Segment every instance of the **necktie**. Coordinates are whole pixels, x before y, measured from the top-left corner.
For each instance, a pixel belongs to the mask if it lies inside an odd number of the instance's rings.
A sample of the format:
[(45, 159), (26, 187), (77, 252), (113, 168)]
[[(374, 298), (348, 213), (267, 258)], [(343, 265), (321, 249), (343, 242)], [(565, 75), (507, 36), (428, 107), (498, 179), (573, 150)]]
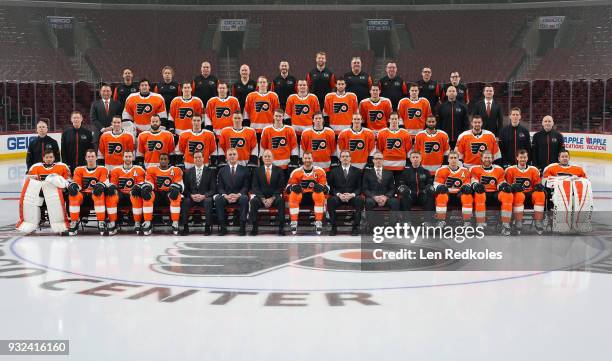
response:
[(200, 168), (196, 168), (196, 185), (199, 187), (201, 179), (202, 173), (202, 169)]
[(378, 182), (381, 182), (382, 180), (381, 170), (379, 169), (376, 170), (377, 174)]
[(270, 184), (271, 178), (271, 169), (268, 167), (266, 167), (266, 175), (267, 183)]
[(231, 166), (231, 176), (234, 177), (235, 175), (235, 166)]
[(104, 101), (106, 114), (110, 113), (109, 112), (109, 102), (110, 101), (106, 100)]
[(348, 177), (348, 168), (343, 168), (344, 170), (344, 176), (346, 180)]
[(486, 102), (486, 112), (488, 116), (490, 116), (491, 108), (491, 102)]

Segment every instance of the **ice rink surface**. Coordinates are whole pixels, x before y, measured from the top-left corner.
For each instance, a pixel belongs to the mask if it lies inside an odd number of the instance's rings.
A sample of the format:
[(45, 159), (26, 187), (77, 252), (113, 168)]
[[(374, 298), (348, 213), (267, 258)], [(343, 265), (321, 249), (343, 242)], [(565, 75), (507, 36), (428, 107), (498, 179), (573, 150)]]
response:
[[(608, 360), (612, 352), (608, 329), (612, 319), (609, 307), (612, 296), (612, 258), (604, 258), (587, 271), (456, 272), (428, 271), (360, 272), (338, 266), (339, 262), (350, 262), (354, 249), (359, 249), (359, 236), (318, 237), (314, 236), (286, 237), (263, 235), (253, 238), (155, 235), (145, 238), (125, 234), (110, 238), (92, 234), (71, 238), (40, 234), (23, 238), (11, 229), (17, 219), (19, 191), (26, 171), (25, 166), (7, 162), (0, 164), (0, 218), (0, 266), (0, 339), (43, 339), (70, 340), (70, 356), (0, 356), (4, 360), (300, 360)], [(583, 165), (593, 184), (596, 211), (612, 211), (612, 162), (574, 158), (574, 162)], [(612, 250), (612, 237), (599, 237), (603, 249)]]

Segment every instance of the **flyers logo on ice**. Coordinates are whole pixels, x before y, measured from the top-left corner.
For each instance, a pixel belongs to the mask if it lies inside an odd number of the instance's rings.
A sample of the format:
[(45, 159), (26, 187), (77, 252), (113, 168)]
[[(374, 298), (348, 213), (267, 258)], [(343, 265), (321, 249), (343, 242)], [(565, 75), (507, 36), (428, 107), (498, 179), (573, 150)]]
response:
[(194, 113), (193, 109), (189, 108), (179, 108), (179, 117), (180, 119), (191, 118), (193, 117)]
[(310, 107), (306, 104), (295, 104), (295, 114), (299, 116), (300, 115), (306, 115), (309, 113), (310, 109)]
[(153, 110), (153, 108), (151, 104), (145, 103), (138, 103), (136, 109), (136, 113), (139, 114), (147, 114), (152, 112)]
[(336, 113), (344, 113), (348, 112), (349, 107), (348, 104), (344, 103), (333, 103), (333, 112)]
[(494, 177), (488, 176), (484, 176), (484, 174), (481, 178), (480, 183), (484, 185), (497, 185), (497, 179)]
[(285, 137), (272, 137), (271, 141), (272, 145), (272, 148), (275, 149), (286, 146), (287, 145), (287, 141)]
[(379, 121), (383, 119), (384, 115), (383, 111), (377, 110), (372, 110), (368, 112), (369, 119), (372, 123), (373, 122)]
[(429, 141), (424, 143), (424, 147), (425, 153), (439, 152), (441, 146), (440, 145), (438, 142), (433, 141)]
[(83, 190), (91, 189), (98, 181), (97, 178), (93, 177), (84, 177), (82, 178)]
[(118, 184), (120, 189), (131, 189), (134, 185), (134, 180), (131, 178), (120, 178)]
[(226, 107), (217, 107), (215, 110), (215, 114), (217, 118), (226, 118), (230, 116), (231, 115), (231, 111), (230, 108)]
[(159, 151), (163, 148), (163, 144), (162, 141), (158, 140), (148, 140), (147, 143), (147, 150), (150, 151)]
[(120, 154), (123, 150), (123, 145), (120, 143), (108, 143), (108, 154), (112, 155), (113, 154)]
[(365, 144), (364, 140), (360, 139), (351, 139), (349, 142), (349, 147), (350, 151), (352, 151), (361, 150), (365, 148)]
[(204, 150), (204, 143), (200, 141), (191, 141), (191, 139), (188, 143), (188, 148), (190, 153), (195, 153), (196, 151), (200, 151), (200, 152)]
[(422, 110), (419, 108), (409, 108), (408, 111), (408, 118), (411, 119), (415, 118), (420, 118), (422, 114)]
[(470, 143), (472, 155), (473, 154), (477, 154), (486, 150), (487, 150), (487, 146), (486, 143)]
[(448, 176), (450, 177), (447, 177), (445, 185), (449, 188), (460, 188), (462, 185), (462, 180), (458, 178), (452, 177)]
[(313, 139), (311, 142), (311, 144), (313, 151), (323, 150), (327, 149), (327, 143), (325, 140), (319, 139)]
[(516, 178), (515, 179), (515, 183), (521, 184), (525, 189), (530, 188), (531, 184), (531, 180), (528, 178), (518, 177)]
[(400, 139), (391, 138), (387, 138), (386, 148), (389, 150), (396, 149), (400, 149), (402, 146), (402, 140)]
[(269, 110), (270, 109), (270, 105), (268, 102), (264, 101), (259, 101), (255, 102), (255, 111), (258, 112), (265, 112)]
[(157, 176), (156, 179), (156, 188), (159, 189), (170, 187), (171, 183), (172, 185), (172, 180), (170, 177), (166, 176)]
[(245, 146), (246, 142), (244, 138), (230, 138), (230, 148), (242, 148)]

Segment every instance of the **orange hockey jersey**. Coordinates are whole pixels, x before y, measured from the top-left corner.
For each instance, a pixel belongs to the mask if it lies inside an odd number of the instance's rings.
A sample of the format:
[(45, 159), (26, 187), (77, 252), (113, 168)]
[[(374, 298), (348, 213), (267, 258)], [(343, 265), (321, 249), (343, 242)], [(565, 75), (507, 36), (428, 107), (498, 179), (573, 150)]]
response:
[(168, 191), (172, 183), (176, 183), (181, 185), (183, 188), (183, 173), (181, 169), (177, 167), (171, 166), (164, 170), (163, 170), (158, 166), (152, 166), (146, 170), (145, 182), (149, 183), (153, 185), (154, 191)]
[(52, 174), (56, 174), (61, 176), (66, 180), (70, 179), (71, 174), (69, 168), (65, 163), (57, 162), (49, 166), (43, 163), (37, 163), (31, 166), (30, 170), (28, 171), (28, 175), (32, 175), (37, 176), (38, 180), (43, 181), (48, 175)]
[(262, 133), (260, 143), (260, 156), (265, 149), (270, 149), (273, 154), (273, 164), (283, 169), (287, 169), (290, 161), (290, 156), (298, 156), (298, 150), (297, 137), (294, 129), (288, 126), (284, 126), (279, 129), (274, 128), (274, 126), (267, 126)]
[(425, 98), (420, 97), (416, 102), (414, 102), (408, 98), (403, 98), (398, 105), (398, 112), (404, 126), (412, 135), (416, 135), (420, 131), (424, 129), (426, 120), (432, 113), (429, 101)]
[(240, 130), (236, 130), (231, 127), (226, 127), (221, 132), (219, 136), (218, 151), (218, 155), (225, 155), (228, 149), (235, 148), (238, 153), (238, 163), (241, 165), (246, 165), (251, 155), (258, 156), (258, 151), (257, 136), (255, 130), (249, 127), (244, 127)]
[(467, 168), (463, 167), (459, 167), (454, 170), (451, 169), (449, 165), (445, 165), (447, 166), (443, 166), (436, 171), (434, 179), (434, 188), (442, 184), (446, 185), (449, 190), (449, 193), (457, 193), (464, 184), (470, 184), (471, 179), (470, 172)]
[(121, 118), (133, 121), (139, 133), (140, 132), (150, 129), (150, 120), (153, 115), (159, 115), (160, 118), (167, 118), (167, 113), (164, 99), (160, 94), (154, 93), (150, 93), (147, 97), (143, 97), (138, 93), (132, 93), (126, 100), (125, 107)]
[(303, 193), (309, 193), (313, 192), (315, 182), (326, 187), (327, 183), (326, 175), (325, 171), (321, 167), (313, 166), (311, 170), (306, 171), (303, 166), (298, 168), (291, 172), (290, 178), (288, 182), (288, 185), (300, 184), (303, 189)]
[(326, 94), (324, 104), (324, 114), (329, 117), (329, 124), (332, 130), (337, 134), (339, 134), (343, 130), (351, 127), (353, 114), (358, 113), (359, 109), (357, 98), (355, 94), (347, 91), (344, 95), (339, 95), (334, 92)]
[(173, 99), (170, 105), (170, 111), (168, 119), (174, 121), (175, 131), (179, 135), (184, 131), (192, 129), (192, 120), (193, 116), (202, 116), (204, 107), (202, 100), (195, 96), (185, 100), (182, 96), (180, 96)]
[(121, 166), (113, 169), (110, 173), (110, 183), (114, 184), (118, 189), (121, 192), (125, 194), (129, 194), (134, 185), (144, 182), (145, 178), (145, 170), (139, 166), (134, 165), (126, 170), (123, 166)]
[(302, 134), (300, 143), (302, 155), (305, 152), (310, 152), (313, 156), (313, 164), (327, 171), (329, 171), (331, 164), (331, 156), (335, 154), (336, 150), (336, 137), (334, 131), (329, 128), (324, 128), (321, 130), (314, 130), (314, 128), (308, 128)]
[(571, 176), (573, 175), (578, 177), (587, 178), (587, 176), (584, 170), (581, 166), (575, 165), (562, 166), (561, 164), (557, 163), (553, 163), (544, 168), (543, 173), (543, 177), (547, 178), (551, 176)]
[(266, 93), (262, 94), (256, 91), (248, 94), (245, 102), (244, 115), (244, 119), (250, 120), (250, 127), (254, 129), (257, 133), (261, 133), (264, 128), (273, 123), (274, 110), (280, 107), (279, 100), (277, 94), (270, 91)]
[(89, 169), (85, 166), (80, 166), (75, 169), (73, 177), (73, 181), (80, 186), (82, 192), (87, 193), (91, 193), (93, 190), (93, 186), (97, 183), (103, 183), (108, 184), (108, 176), (109, 174), (108, 169), (102, 166), (98, 166), (93, 169)]
[(223, 99), (218, 97), (214, 97), (209, 100), (206, 105), (205, 117), (204, 121), (206, 126), (211, 126), (215, 134), (219, 135), (222, 129), (233, 126), (233, 114), (236, 112), (241, 110), (238, 99), (232, 96), (229, 96)]
[(366, 127), (372, 130), (376, 133), (384, 128), (388, 127), (388, 120), (392, 110), (392, 105), (389, 99), (381, 97), (378, 102), (374, 102), (369, 98), (362, 100), (359, 105), (359, 111), (363, 119), (366, 123)]
[(290, 123), (297, 134), (301, 134), (305, 130), (312, 127), (313, 121), (312, 121), (314, 113), (321, 111), (318, 99), (315, 95), (309, 93), (306, 97), (302, 98), (297, 94), (293, 94), (288, 97), (285, 108), (285, 118), (290, 119)]
[(144, 157), (145, 168), (159, 164), (159, 156), (163, 153), (171, 154), (175, 151), (174, 137), (170, 131), (162, 130), (156, 133), (149, 131), (143, 131), (138, 137), (138, 146), (136, 155)]
[(424, 130), (417, 133), (414, 143), (414, 151), (418, 151), (421, 155), (422, 161), (422, 166), (433, 174), (444, 162), (444, 157), (448, 155), (450, 149), (449, 140), (447, 133), (441, 130), (437, 130), (431, 134)]
[(541, 179), (539, 170), (533, 166), (528, 166), (524, 169), (519, 167), (518, 165), (514, 165), (507, 168), (505, 172), (505, 177), (506, 181), (510, 184), (519, 183), (523, 185), (524, 191), (529, 192), (533, 191), (534, 186), (541, 183)]
[(485, 192), (497, 192), (499, 184), (505, 181), (505, 173), (503, 169), (499, 166), (493, 164), (490, 168), (485, 168), (481, 165), (470, 168), (471, 180), (472, 183), (479, 183), (483, 184), (485, 188)]
[(487, 130), (482, 130), (480, 134), (476, 135), (473, 134), (472, 130), (467, 130), (460, 134), (457, 140), (456, 150), (460, 153), (460, 159), (463, 159), (464, 165), (467, 166), (481, 165), (481, 153), (486, 150), (489, 150), (492, 154), (494, 160), (501, 158), (501, 153), (496, 139), (494, 134)]
[(216, 142), (214, 133), (208, 130), (203, 130), (198, 133), (194, 133), (192, 130), (188, 130), (180, 134), (175, 153), (184, 156), (184, 160), (185, 168), (190, 168), (194, 166), (194, 160), (193, 155), (197, 150), (203, 153), (204, 164), (208, 164), (210, 160), (210, 155), (216, 155)]
[(408, 131), (404, 129), (399, 129), (394, 131), (387, 128), (385, 128), (378, 133), (377, 140), (377, 149), (382, 152), (384, 160), (383, 167), (388, 170), (403, 170), (406, 165), (406, 161), (408, 154), (412, 147), (412, 137)]
[(348, 150), (351, 154), (351, 161), (352, 165), (360, 169), (364, 168), (367, 162), (368, 157), (374, 154), (376, 148), (374, 132), (366, 128), (362, 128), (360, 131), (356, 132), (351, 128), (342, 131), (337, 140), (338, 156), (342, 150)]
[(135, 145), (135, 139), (132, 133), (122, 130), (120, 134), (115, 134), (111, 131), (107, 131), (101, 136), (99, 140), (98, 159), (103, 159), (106, 167), (111, 170), (115, 167), (123, 165), (123, 155), (125, 151), (134, 151)]

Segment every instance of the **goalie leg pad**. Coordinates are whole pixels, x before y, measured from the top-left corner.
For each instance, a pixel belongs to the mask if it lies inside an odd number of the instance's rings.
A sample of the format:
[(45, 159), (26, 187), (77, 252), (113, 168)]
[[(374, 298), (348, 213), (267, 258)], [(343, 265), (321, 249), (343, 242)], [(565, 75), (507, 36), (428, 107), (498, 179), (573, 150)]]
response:
[(69, 222), (66, 215), (65, 202), (63, 194), (61, 189), (51, 182), (44, 181), (42, 188), (47, 208), (48, 215), (51, 227), (53, 231), (59, 233), (67, 231), (69, 227)]
[(15, 228), (25, 233), (30, 233), (36, 230), (40, 223), (41, 217), (41, 212), (40, 208), (43, 203), (43, 199), (39, 196), (43, 183), (43, 182), (29, 178), (27, 178), (21, 192), (19, 210), (19, 220)]
[(591, 217), (592, 217), (593, 204), (591, 184), (588, 179), (581, 178), (573, 181), (573, 218), (572, 218), (574, 230), (578, 232), (585, 233), (592, 231)]

